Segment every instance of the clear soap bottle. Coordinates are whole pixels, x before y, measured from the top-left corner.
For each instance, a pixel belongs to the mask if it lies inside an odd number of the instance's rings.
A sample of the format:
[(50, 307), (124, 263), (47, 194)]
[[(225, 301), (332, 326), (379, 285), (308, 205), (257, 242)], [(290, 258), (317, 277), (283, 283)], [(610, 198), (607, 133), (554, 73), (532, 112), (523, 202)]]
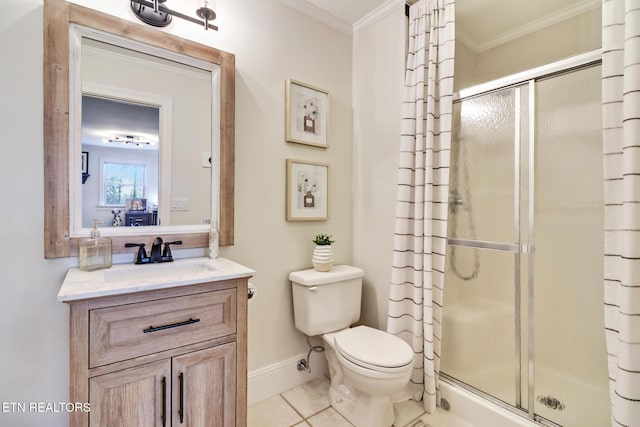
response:
[(112, 244), (111, 239), (101, 237), (97, 225), (103, 221), (98, 220), (94, 220), (94, 225), (91, 233), (91, 237), (80, 241), (79, 246), (79, 269), (85, 271), (90, 271), (112, 267)]

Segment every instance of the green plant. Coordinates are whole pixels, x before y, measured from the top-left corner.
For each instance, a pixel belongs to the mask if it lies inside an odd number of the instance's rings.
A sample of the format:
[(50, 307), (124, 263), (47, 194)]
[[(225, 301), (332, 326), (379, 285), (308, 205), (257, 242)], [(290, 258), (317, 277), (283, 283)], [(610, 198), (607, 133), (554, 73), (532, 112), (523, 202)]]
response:
[(313, 240), (313, 242), (317, 245), (330, 245), (336, 242), (333, 240), (331, 235), (323, 234), (317, 234)]

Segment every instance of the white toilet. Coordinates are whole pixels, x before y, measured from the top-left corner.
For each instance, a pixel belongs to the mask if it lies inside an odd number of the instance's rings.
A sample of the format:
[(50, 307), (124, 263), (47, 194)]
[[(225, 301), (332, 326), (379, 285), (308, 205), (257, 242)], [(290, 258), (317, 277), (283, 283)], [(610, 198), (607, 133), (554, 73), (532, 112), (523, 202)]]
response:
[(360, 314), (363, 271), (355, 266), (335, 266), (328, 272), (319, 272), (312, 269), (290, 273), (289, 278), (292, 283), (295, 327), (308, 336), (322, 335), (331, 378), (329, 397), (332, 406), (356, 427), (390, 427), (395, 419), (391, 398), (394, 393), (400, 392), (409, 381), (413, 367), (414, 353), (411, 347), (401, 339), (388, 333), (365, 326), (349, 327), (359, 320)]

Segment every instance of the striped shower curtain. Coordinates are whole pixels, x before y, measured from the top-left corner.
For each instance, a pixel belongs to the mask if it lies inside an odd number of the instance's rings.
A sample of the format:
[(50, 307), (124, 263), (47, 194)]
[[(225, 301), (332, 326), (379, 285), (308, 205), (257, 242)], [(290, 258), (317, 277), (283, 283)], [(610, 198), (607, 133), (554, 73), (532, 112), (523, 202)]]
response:
[(424, 408), (432, 414), (439, 400), (438, 386), (443, 289), (446, 241), (449, 168), (452, 116), (455, 30), (454, 19), (454, 0), (420, 0), (410, 7), (409, 26), (409, 47), (406, 67), (396, 211), (393, 258), (387, 330), (408, 342), (415, 352), (414, 367), (409, 387), (413, 400), (424, 400)]
[(612, 408), (612, 426), (640, 426), (640, 0), (603, 0), (603, 70), (602, 83), (603, 105), (605, 192), (605, 322)]

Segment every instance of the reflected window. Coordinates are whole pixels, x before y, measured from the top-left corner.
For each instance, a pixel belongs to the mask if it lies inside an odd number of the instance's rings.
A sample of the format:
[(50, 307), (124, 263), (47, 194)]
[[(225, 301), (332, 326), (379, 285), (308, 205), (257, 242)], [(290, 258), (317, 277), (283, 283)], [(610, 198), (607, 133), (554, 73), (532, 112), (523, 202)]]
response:
[(103, 205), (112, 206), (125, 206), (126, 199), (137, 199), (144, 198), (146, 194), (145, 180), (146, 164), (113, 163), (104, 162), (103, 184), (102, 182), (104, 196)]

